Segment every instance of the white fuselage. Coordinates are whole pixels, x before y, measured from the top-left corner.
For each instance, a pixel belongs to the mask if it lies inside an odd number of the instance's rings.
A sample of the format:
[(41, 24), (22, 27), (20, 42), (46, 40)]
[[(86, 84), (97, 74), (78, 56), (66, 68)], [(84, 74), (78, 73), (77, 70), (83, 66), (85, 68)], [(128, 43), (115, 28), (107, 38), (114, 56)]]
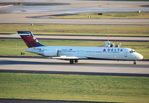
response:
[[(66, 56), (64, 57), (69, 57), (68, 59), (98, 59), (121, 60), (139, 60), (143, 59), (143, 56), (140, 54), (129, 48), (113, 47), (89, 47), (73, 46), (42, 46), (40, 47), (28, 48), (27, 51), (30, 52), (45, 56), (52, 57), (50, 58), (55, 57), (61, 57)], [(64, 59), (66, 58), (62, 58), (60, 59)]]

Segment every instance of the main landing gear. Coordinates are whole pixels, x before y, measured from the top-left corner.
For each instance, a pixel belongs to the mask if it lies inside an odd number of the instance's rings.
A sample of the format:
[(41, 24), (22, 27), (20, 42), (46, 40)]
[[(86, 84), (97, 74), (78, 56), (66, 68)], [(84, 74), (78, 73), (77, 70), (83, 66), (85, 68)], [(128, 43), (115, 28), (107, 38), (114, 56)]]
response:
[(133, 64), (136, 65), (136, 61), (134, 61)]
[(78, 63), (78, 60), (76, 59), (70, 59), (70, 64)]

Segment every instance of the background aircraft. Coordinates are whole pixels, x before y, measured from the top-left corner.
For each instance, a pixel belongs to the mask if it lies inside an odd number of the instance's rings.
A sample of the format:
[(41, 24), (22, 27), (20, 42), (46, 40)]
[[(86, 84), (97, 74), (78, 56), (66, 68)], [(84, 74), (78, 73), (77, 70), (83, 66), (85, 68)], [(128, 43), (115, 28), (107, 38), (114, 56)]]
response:
[(134, 50), (130, 48), (123, 48), (118, 46), (114, 46), (110, 41), (106, 41), (103, 47), (95, 47), (71, 46), (46, 46), (40, 43), (39, 42), (32, 33), (33, 32), (27, 31), (18, 31), (18, 33), (24, 41), (28, 47), (26, 50), (26, 51), (40, 55), (53, 59), (69, 60), (71, 65), (78, 62), (78, 60), (91, 59), (95, 59), (114, 60), (129, 60), (134, 61), (134, 64), (136, 64), (136, 61), (139, 60), (143, 59), (143, 56), (139, 53), (138, 53)]

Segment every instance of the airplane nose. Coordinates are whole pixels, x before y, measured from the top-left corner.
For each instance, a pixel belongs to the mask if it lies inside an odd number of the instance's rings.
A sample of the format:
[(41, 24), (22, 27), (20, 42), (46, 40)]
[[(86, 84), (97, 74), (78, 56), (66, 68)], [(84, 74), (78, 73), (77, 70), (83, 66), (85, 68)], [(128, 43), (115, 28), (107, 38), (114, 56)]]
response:
[(143, 55), (142, 55), (138, 53), (136, 53), (135, 56), (137, 60), (142, 60), (143, 59)]

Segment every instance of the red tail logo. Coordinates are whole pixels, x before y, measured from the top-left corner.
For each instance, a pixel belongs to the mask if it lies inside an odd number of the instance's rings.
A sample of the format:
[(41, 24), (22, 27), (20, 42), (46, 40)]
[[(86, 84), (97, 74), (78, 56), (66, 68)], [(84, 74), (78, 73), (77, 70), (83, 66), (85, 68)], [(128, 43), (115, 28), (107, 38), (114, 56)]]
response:
[(18, 31), (18, 33), (24, 41), (29, 48), (32, 47), (33, 47), (44, 46), (38, 42), (38, 41), (30, 31)]

